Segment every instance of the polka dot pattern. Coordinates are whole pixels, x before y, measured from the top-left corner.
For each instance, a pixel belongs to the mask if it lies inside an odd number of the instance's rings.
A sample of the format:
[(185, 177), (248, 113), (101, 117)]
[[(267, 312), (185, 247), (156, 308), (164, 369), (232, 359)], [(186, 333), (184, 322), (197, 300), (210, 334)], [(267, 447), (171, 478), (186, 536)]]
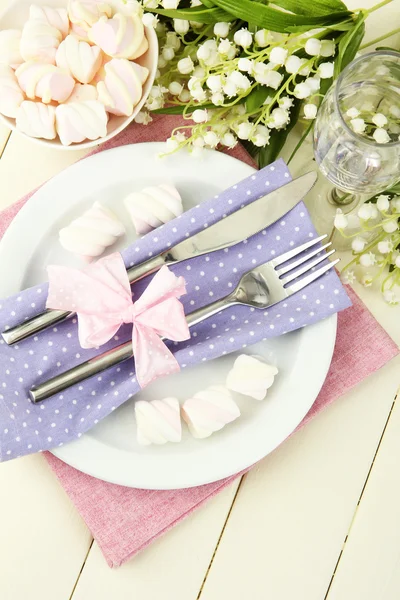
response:
[[(85, 350), (80, 347), (77, 335), (77, 319), (73, 318), (14, 346), (9, 347), (0, 339), (0, 460), (9, 460), (22, 455), (45, 450), (80, 437), (139, 390), (132, 360), (127, 361), (62, 393), (39, 405), (33, 405), (28, 398), (28, 390), (34, 384), (48, 379), (98, 354), (98, 349)], [(315, 322), (348, 306), (350, 302), (335, 272), (331, 271), (318, 281), (282, 303), (265, 311), (242, 306), (235, 306), (194, 327), (188, 342), (166, 342), (183, 369), (210, 360), (272, 336), (277, 336)], [(304, 205), (300, 203), (280, 221), (246, 241), (233, 247), (193, 259), (188, 263), (175, 264), (171, 269), (186, 279), (187, 295), (182, 298), (186, 314), (229, 294), (239, 281), (241, 274), (288, 250), (295, 245), (303, 243), (316, 234)], [(281, 159), (252, 176), (163, 226), (134, 243), (123, 252), (125, 265), (138, 264), (195, 233), (211, 225), (230, 213), (288, 182), (290, 178), (286, 165)], [(4, 330), (44, 310), (48, 284), (41, 284), (0, 302), (0, 329)], [(113, 339), (100, 349), (106, 351), (128, 340), (132, 331), (132, 326), (124, 325)], [(150, 279), (146, 278), (133, 285), (134, 298), (139, 297)]]

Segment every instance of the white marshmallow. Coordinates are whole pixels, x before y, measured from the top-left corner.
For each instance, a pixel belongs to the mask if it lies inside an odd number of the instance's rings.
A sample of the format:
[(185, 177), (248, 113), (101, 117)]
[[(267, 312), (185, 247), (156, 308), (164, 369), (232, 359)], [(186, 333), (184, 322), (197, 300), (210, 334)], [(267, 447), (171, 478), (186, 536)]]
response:
[(20, 51), (21, 31), (16, 29), (9, 29), (0, 31), (0, 63), (7, 65), (14, 69), (16, 69), (23, 61)]
[(55, 8), (46, 6), (30, 5), (29, 20), (34, 20), (46, 23), (59, 30), (64, 38), (68, 35), (69, 27), (69, 22), (67, 10), (63, 8)]
[(68, 35), (64, 41), (58, 47), (55, 58), (57, 66), (70, 72), (73, 77), (80, 83), (89, 83), (93, 78), (98, 70), (102, 65), (102, 51), (96, 46), (91, 46), (86, 42), (80, 41), (73, 35)]
[(257, 400), (263, 400), (267, 394), (267, 390), (271, 387), (278, 372), (277, 368), (264, 362), (256, 357), (242, 354), (235, 360), (234, 365), (227, 377), (226, 385), (231, 390), (253, 398)]
[(19, 107), (24, 100), (24, 95), (19, 85), (14, 72), (11, 67), (4, 64), (0, 64), (0, 113), (8, 117), (15, 118)]
[(167, 184), (162, 184), (157, 186), (152, 186), (144, 189), (140, 192), (133, 192), (124, 199), (124, 203), (138, 234), (144, 234), (177, 217), (183, 212), (182, 200), (178, 191), (174, 186)]
[(137, 426), (137, 440), (140, 445), (163, 444), (170, 442), (176, 443), (181, 441), (181, 431), (180, 408), (178, 399), (169, 397), (162, 400), (155, 400), (150, 402), (144, 401), (137, 401), (135, 404), (135, 411)]
[(20, 48), (21, 54), (25, 61), (35, 60), (45, 63), (55, 64), (55, 57), (56, 51), (62, 39), (62, 33), (55, 27), (46, 22), (39, 20), (28, 20), (25, 24), (22, 32)]
[(124, 235), (125, 231), (124, 226), (110, 210), (96, 201), (91, 208), (83, 213), (81, 216), (74, 220), (66, 227), (60, 230), (59, 235), (59, 239), (61, 244), (66, 250), (89, 260), (102, 254), (106, 248), (115, 243), (118, 237)]
[(55, 122), (55, 108), (52, 106), (46, 105), (40, 102), (24, 101), (19, 108), (16, 117), (16, 125), (17, 129), (29, 136), (36, 138), (53, 139), (56, 137)]
[(107, 122), (108, 118), (103, 104), (96, 100), (91, 100), (82, 102), (74, 102), (62, 104), (56, 107), (56, 126), (57, 132), (63, 145), (69, 145), (73, 143), (80, 143), (86, 139), (93, 140), (106, 136), (107, 132)]
[(215, 385), (196, 393), (193, 397), (186, 400), (182, 407), (182, 416), (193, 436), (200, 439), (208, 437), (214, 432), (220, 430), (227, 424), (237, 419), (240, 415), (240, 411), (226, 387), (219, 385)]

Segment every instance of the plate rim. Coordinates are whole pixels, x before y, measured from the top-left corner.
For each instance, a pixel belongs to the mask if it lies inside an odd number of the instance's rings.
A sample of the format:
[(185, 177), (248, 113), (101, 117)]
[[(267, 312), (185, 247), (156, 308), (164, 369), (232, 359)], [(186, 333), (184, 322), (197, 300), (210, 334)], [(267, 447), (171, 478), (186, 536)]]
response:
[[(147, 473), (140, 478), (134, 473), (132, 482), (132, 474), (128, 472), (128, 479), (120, 477), (120, 472), (114, 477), (112, 473), (104, 474), (106, 459), (91, 466), (87, 464), (87, 460), (93, 463), (93, 452), (87, 452), (87, 445), (92, 445), (97, 457), (99, 449), (94, 446), (102, 444), (89, 435), (83, 435), (81, 438), (49, 451), (54, 455), (71, 466), (91, 476), (116, 484), (142, 489), (175, 489), (193, 487), (217, 481), (233, 475), (251, 466), (270, 453), (295, 430), (314, 403), (329, 371), (336, 339), (337, 313), (306, 328), (311, 334), (311, 340), (321, 330), (326, 345), (324, 359), (319, 366), (318, 374), (314, 379), (313, 389), (310, 393), (310, 402), (304, 404), (303, 410), (299, 412), (293, 420), (294, 424), (288, 419), (289, 424), (287, 435), (267, 450), (253, 454), (251, 459), (237, 460), (234, 467), (227, 469), (219, 476), (203, 476), (200, 482), (198, 479), (190, 480), (177, 477), (174, 482), (158, 482), (156, 486), (147, 477)], [(18, 229), (19, 225), (28, 218), (30, 213), (47, 204), (46, 191), (49, 187), (56, 186), (58, 181), (65, 177), (72, 181), (71, 173), (85, 168), (88, 161), (93, 162), (104, 159), (105, 155), (129, 152), (133, 149), (140, 152), (140, 147), (151, 146), (156, 153), (165, 149), (165, 142), (143, 142), (134, 144), (129, 144), (105, 150), (84, 158), (64, 169), (46, 182), (37, 190), (33, 194), (29, 200), (20, 210), (10, 224), (0, 242), (0, 277), (4, 262), (4, 255), (7, 251), (7, 246), (15, 244), (13, 230)], [(206, 155), (218, 156), (218, 160), (239, 163), (241, 170), (247, 168), (249, 175), (257, 171), (242, 161), (228, 155), (208, 149)], [(14, 292), (18, 292), (26, 270), (26, 262), (25, 269), (19, 280), (18, 289), (14, 286)], [(118, 453), (125, 452), (118, 448)]]

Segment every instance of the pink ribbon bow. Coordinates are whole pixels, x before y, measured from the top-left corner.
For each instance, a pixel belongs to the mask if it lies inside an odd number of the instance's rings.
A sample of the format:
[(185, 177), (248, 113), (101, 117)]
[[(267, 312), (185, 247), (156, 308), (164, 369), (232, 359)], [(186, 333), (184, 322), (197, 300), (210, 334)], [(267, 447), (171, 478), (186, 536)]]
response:
[(117, 252), (89, 265), (84, 271), (62, 266), (48, 266), (49, 290), (46, 306), (49, 308), (77, 312), (79, 341), (82, 348), (90, 348), (103, 345), (114, 336), (123, 323), (133, 323), (132, 340), (138, 382), (142, 388), (158, 377), (179, 371), (179, 365), (174, 356), (160, 338), (162, 336), (175, 341), (189, 340), (190, 335), (183, 308), (178, 298), (186, 292), (184, 278), (176, 276), (165, 266), (160, 269), (137, 301), (133, 302), (128, 278), (122, 257)]

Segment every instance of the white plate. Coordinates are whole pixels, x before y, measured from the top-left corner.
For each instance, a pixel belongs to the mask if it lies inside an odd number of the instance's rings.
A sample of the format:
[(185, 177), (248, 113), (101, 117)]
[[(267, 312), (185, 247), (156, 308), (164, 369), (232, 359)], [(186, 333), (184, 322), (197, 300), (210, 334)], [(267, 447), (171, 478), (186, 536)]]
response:
[[(245, 352), (260, 355), (278, 366), (280, 372), (266, 399), (262, 402), (236, 395), (242, 414), (238, 420), (206, 440), (194, 440), (185, 428), (182, 443), (156, 447), (137, 446), (133, 405), (136, 398), (148, 400), (176, 395), (181, 401), (209, 385), (223, 382), (238, 353), (227, 355), (209, 363), (205, 363), (155, 383), (113, 413), (79, 440), (53, 450), (54, 454), (72, 466), (95, 477), (130, 487), (161, 489), (183, 488), (215, 481), (235, 473), (255, 463), (274, 449), (295, 429), (312, 405), (325, 379), (332, 357), (336, 332), (336, 315), (312, 326), (247, 348)], [(220, 153), (207, 150), (203, 161), (195, 160), (184, 152), (162, 159), (156, 158), (165, 145), (153, 143), (127, 146), (100, 153), (68, 168), (42, 187), (18, 214), (0, 244), (0, 296), (8, 295), (46, 279), (45, 266), (50, 263), (78, 265), (78, 261), (67, 254), (58, 243), (58, 230), (89, 207), (95, 199), (109, 206), (126, 222), (126, 215), (121, 200), (130, 191), (140, 189), (151, 183), (174, 182), (182, 195), (186, 209), (236, 183), (252, 173), (253, 169), (241, 162)], [(136, 238), (133, 228), (128, 226), (127, 236), (119, 244), (119, 250)], [(8, 267), (11, 256), (13, 260), (13, 270)]]

